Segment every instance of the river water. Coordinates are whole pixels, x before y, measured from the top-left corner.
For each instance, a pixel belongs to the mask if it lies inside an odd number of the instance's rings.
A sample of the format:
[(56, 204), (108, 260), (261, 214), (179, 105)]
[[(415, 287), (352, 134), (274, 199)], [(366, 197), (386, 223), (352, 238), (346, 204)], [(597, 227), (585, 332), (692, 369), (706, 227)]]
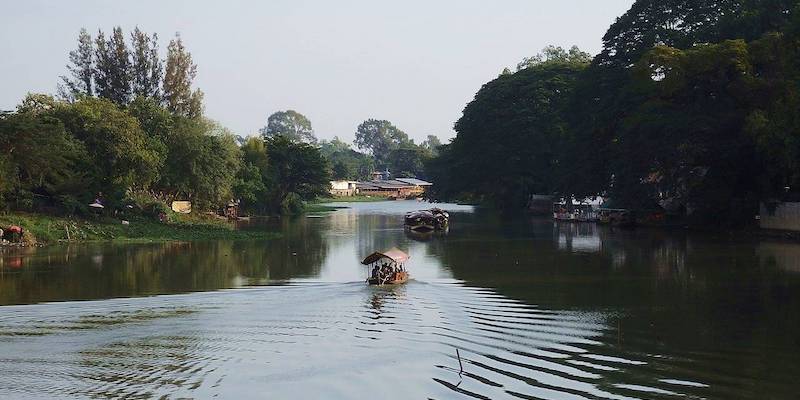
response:
[[(279, 229), (283, 238), (265, 241), (117, 245), (113, 244), (0, 250), (0, 398), (209, 398), (555, 399), (800, 399), (800, 245), (719, 235), (654, 230), (618, 230), (586, 224), (555, 224), (550, 220), (524, 216), (505, 217), (467, 206), (439, 205), (451, 211), (452, 227), (447, 235), (410, 236), (402, 230), (402, 214), (425, 204), (402, 202), (360, 203), (329, 214), (257, 224), (242, 229)], [(366, 270), (358, 261), (374, 250), (396, 246), (410, 253), (411, 282), (397, 287), (371, 287), (364, 284)]]

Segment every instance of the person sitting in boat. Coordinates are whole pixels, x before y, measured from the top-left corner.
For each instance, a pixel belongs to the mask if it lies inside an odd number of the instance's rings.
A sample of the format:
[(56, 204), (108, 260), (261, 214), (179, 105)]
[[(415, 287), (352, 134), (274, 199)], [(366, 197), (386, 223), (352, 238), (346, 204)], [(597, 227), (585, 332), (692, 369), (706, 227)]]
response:
[(382, 280), (388, 280), (393, 274), (392, 268), (387, 264), (384, 264), (381, 272)]
[(380, 267), (376, 264), (372, 270), (371, 274), (372, 278), (373, 278), (377, 279), (380, 271)]

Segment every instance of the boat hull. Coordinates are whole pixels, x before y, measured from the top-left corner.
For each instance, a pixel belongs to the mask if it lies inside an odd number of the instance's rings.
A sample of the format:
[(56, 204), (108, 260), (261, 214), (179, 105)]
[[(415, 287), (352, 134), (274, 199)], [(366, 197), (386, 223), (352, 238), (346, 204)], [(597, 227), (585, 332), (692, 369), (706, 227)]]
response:
[(393, 277), (388, 280), (384, 282), (378, 278), (370, 278), (366, 281), (370, 285), (393, 285), (406, 283), (408, 280), (408, 273), (404, 271), (395, 273)]

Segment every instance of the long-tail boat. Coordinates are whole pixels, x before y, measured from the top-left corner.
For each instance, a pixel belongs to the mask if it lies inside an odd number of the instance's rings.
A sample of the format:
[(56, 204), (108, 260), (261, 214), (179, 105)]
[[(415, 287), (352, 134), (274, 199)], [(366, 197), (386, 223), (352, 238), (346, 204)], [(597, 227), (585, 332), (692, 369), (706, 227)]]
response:
[(409, 275), (405, 268), (404, 264), (410, 257), (404, 252), (396, 248), (391, 249), (383, 252), (375, 252), (366, 257), (361, 264), (368, 266), (368, 275), (366, 282), (371, 285), (400, 284), (407, 282)]
[(433, 208), (429, 210), (422, 210), (406, 213), (404, 220), (405, 226), (412, 231), (436, 231), (445, 230), (449, 224), (449, 213), (439, 208)]

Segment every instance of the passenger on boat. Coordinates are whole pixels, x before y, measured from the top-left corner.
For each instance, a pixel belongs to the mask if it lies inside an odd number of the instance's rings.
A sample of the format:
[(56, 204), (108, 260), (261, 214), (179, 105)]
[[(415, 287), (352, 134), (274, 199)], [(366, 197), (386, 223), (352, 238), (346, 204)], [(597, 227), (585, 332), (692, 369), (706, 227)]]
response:
[(373, 278), (377, 279), (380, 271), (380, 269), (378, 265), (375, 265), (371, 273), (372, 278)]

